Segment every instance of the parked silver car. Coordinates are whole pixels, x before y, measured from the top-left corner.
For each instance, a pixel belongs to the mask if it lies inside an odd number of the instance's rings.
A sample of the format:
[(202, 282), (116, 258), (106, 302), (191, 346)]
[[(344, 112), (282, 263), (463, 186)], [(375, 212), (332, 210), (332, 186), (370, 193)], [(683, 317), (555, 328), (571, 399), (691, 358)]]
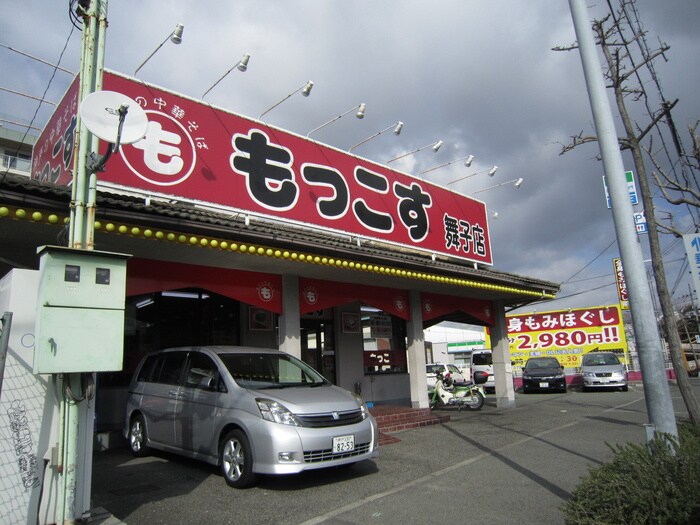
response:
[(627, 374), (625, 367), (620, 361), (615, 353), (611, 352), (591, 352), (583, 356), (580, 372), (582, 378), (584, 390), (596, 388), (618, 388), (624, 391), (628, 391)]
[(312, 469), (344, 465), (376, 457), (378, 453), (378, 432), (376, 422), (361, 399), (348, 391), (333, 385), (308, 365), (288, 354), (273, 349), (221, 346), (168, 349), (145, 357), (136, 370), (129, 389), (124, 434), (134, 455), (142, 456), (149, 447), (179, 454), (219, 465), (226, 481), (232, 487), (241, 488), (253, 485), (256, 474), (290, 474)]

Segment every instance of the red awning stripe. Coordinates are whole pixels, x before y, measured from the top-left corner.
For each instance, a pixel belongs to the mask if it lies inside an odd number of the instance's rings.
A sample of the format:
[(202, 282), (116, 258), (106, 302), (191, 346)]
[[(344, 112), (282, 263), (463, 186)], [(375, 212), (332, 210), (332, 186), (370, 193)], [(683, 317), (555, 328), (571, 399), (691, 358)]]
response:
[(436, 294), (423, 293), (421, 297), (423, 321), (425, 321), (440, 317), (452, 312), (460, 311), (470, 315), (482, 321), (490, 326), (494, 324), (494, 312), (492, 303), (486, 300), (458, 297)]
[(300, 278), (299, 283), (299, 291), (300, 313), (303, 314), (357, 301), (361, 302), (406, 320), (410, 319), (410, 313), (408, 297), (408, 291), (394, 289), (312, 279)]
[(161, 261), (133, 258), (127, 262), (127, 295), (131, 296), (187, 288), (200, 288), (271, 311), (278, 314), (282, 314), (282, 284), (280, 276), (262, 273)]

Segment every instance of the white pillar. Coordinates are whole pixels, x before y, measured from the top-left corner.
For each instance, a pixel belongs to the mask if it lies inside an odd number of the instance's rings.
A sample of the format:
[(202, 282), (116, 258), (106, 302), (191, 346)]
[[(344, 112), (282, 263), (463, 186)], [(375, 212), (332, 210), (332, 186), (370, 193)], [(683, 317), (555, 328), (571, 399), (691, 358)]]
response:
[(502, 301), (493, 301), (495, 323), (491, 330), (492, 356), (494, 370), (495, 382), (496, 399), (498, 407), (511, 408), (515, 407), (515, 394), (513, 380), (513, 374), (510, 354), (506, 322), (504, 305)]
[(426, 371), (425, 350), (421, 303), (421, 297), (419, 292), (415, 290), (409, 291), (410, 314), (410, 318), (407, 324), (407, 334), (408, 346), (407, 353), (410, 382), (411, 402), (413, 408), (428, 408), (429, 404), (426, 376)]
[(300, 318), (299, 295), (299, 288), (298, 277), (293, 275), (284, 275), (282, 278), (282, 286), (283, 312), (279, 319), (279, 345), (281, 350), (298, 358), (301, 359)]

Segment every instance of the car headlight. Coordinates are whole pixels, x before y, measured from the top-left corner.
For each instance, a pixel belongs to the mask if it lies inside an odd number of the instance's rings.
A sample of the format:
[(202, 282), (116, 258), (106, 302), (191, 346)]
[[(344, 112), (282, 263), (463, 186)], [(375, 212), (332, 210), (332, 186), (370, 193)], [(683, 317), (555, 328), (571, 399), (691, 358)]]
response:
[(366, 404), (362, 398), (358, 395), (354, 395), (355, 399), (356, 399), (360, 406), (360, 408), (362, 420), (366, 420), (369, 415), (369, 410)]
[(593, 372), (584, 372), (583, 375), (585, 377), (595, 377), (595, 373)]
[(620, 379), (624, 379), (625, 375), (624, 372), (613, 372), (612, 375), (613, 378)]
[(257, 404), (263, 419), (268, 421), (291, 426), (301, 426), (296, 416), (292, 413), (283, 405), (275, 401), (267, 399), (257, 399)]

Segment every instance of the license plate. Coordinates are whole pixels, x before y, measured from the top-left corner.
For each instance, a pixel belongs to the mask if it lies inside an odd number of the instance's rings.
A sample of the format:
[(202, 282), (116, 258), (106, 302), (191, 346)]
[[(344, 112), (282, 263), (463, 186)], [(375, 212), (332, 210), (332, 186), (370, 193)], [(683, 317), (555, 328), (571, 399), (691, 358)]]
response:
[(539, 385), (540, 388), (547, 388), (549, 387), (549, 383), (547, 382), (540, 382)]
[(339, 436), (333, 438), (332, 450), (334, 454), (341, 453), (352, 452), (354, 449), (354, 435), (347, 435), (345, 436)]

